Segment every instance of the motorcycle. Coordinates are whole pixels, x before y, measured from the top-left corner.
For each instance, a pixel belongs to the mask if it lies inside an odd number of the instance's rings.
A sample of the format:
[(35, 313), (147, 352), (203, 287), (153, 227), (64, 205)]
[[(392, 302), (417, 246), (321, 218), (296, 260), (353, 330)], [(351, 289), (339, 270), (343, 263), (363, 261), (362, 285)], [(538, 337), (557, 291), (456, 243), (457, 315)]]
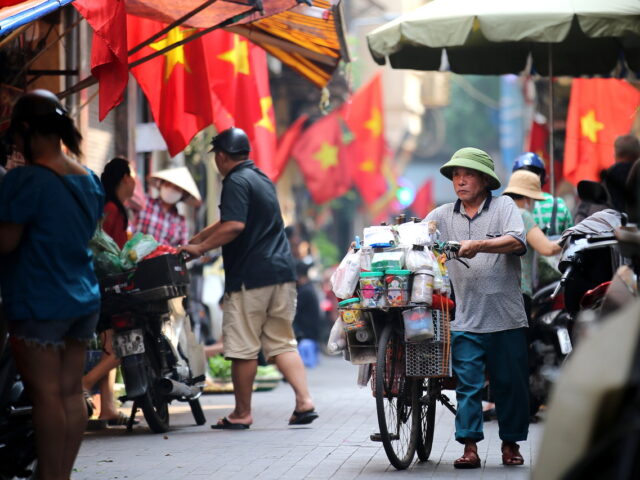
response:
[(188, 402), (197, 425), (203, 425), (206, 421), (199, 399), (204, 385), (204, 355), (191, 330), (190, 320), (184, 307), (189, 279), (184, 257), (169, 254), (141, 261), (134, 271), (109, 278), (103, 285), (103, 315), (108, 315), (114, 332), (114, 350), (120, 359), (126, 394), (120, 401), (133, 400), (133, 406), (127, 427), (131, 430), (137, 409), (141, 409), (151, 430), (156, 433), (166, 432), (169, 428), (169, 403), (175, 400)]
[(625, 284), (615, 293), (617, 279), (612, 280), (609, 292), (602, 302), (602, 313), (607, 309), (607, 302), (627, 298), (613, 313), (598, 319), (598, 333), (587, 337), (578, 347), (566, 367), (549, 409), (548, 420), (540, 446), (539, 456), (532, 476), (533, 480), (553, 478), (573, 479), (598, 478), (633, 479), (640, 477), (640, 305), (638, 298), (640, 271), (640, 232), (636, 225), (617, 227), (615, 234), (622, 253), (632, 263), (619, 278)]
[(25, 392), (24, 386), (17, 371), (11, 354), (8, 348), (2, 348), (7, 336), (3, 333), (0, 337), (0, 480), (7, 480), (15, 478), (31, 478), (34, 472), (36, 463), (36, 448), (31, 414), (32, 408), (30, 401)]
[(564, 295), (561, 293), (555, 296), (551, 296), (559, 282), (555, 282), (541, 288), (534, 293), (532, 300), (531, 319), (528, 333), (529, 355), (530, 414), (535, 416), (541, 405), (546, 403), (552, 386), (556, 381), (563, 363), (572, 350), (571, 333), (573, 322), (564, 305)]

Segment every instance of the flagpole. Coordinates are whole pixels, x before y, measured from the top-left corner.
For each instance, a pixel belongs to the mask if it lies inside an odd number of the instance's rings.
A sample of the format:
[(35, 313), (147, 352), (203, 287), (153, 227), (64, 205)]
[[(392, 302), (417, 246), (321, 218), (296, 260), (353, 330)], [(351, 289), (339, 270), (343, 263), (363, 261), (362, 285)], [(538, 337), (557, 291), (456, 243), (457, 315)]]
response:
[(555, 198), (555, 165), (554, 142), (554, 118), (553, 72), (552, 48), (551, 43), (548, 43), (548, 65), (549, 87), (549, 147), (550, 169), (550, 175), (551, 179), (550, 190), (551, 195)]
[(200, 31), (162, 49), (154, 52), (133, 62), (129, 63), (129, 70), (152, 59), (164, 54), (173, 49), (188, 43), (201, 37), (215, 30), (226, 27), (241, 20), (245, 17), (253, 13), (252, 11), (247, 11), (249, 12), (242, 13), (234, 17), (227, 19), (219, 24)]
[[(173, 49), (197, 39), (215, 30), (226, 27), (226, 26), (237, 22), (255, 12), (251, 10), (228, 19), (216, 25), (189, 36), (178, 42), (171, 44), (164, 48), (128, 64), (129, 70), (145, 62), (164, 54)], [(60, 99), (84, 89), (97, 83), (98, 81), (94, 76), (89, 75), (72, 86), (56, 95)]]
[(152, 36), (131, 49), (127, 53), (128, 56), (130, 56), (141, 50), (143, 48), (159, 38), (163, 35), (167, 33), (174, 28), (183, 24), (184, 22), (212, 4), (217, 2), (219, 0), (207, 0), (207, 1), (195, 9), (176, 20)]

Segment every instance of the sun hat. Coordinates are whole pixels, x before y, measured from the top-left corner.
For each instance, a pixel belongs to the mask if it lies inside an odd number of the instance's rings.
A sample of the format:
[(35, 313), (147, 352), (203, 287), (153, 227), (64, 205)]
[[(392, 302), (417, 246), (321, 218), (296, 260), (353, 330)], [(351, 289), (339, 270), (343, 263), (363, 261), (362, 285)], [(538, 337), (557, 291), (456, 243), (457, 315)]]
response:
[(541, 190), (540, 176), (532, 172), (524, 170), (518, 170), (513, 172), (510, 179), (507, 187), (503, 193), (506, 194), (510, 193), (519, 195), (536, 200), (544, 200), (545, 198)]
[(500, 188), (501, 184), (499, 179), (494, 170), (494, 163), (490, 156), (485, 152), (479, 149), (470, 147), (466, 147), (456, 151), (448, 162), (443, 165), (440, 169), (441, 174), (452, 181), (453, 169), (459, 167), (475, 170), (485, 174), (489, 177), (489, 189), (494, 190)]
[(192, 176), (187, 167), (179, 167), (175, 168), (167, 169), (152, 173), (149, 178), (152, 182), (154, 181), (163, 180), (176, 186), (188, 193), (192, 197), (196, 204), (201, 203), (202, 199), (198, 188)]

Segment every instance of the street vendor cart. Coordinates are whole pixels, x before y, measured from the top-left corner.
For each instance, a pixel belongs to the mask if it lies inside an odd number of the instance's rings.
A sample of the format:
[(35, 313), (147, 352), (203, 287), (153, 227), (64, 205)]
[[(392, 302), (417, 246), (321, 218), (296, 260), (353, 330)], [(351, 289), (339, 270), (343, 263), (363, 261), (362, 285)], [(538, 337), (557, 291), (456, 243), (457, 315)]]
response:
[(451, 299), (445, 262), (455, 258), (459, 243), (439, 243), (436, 226), (412, 221), (400, 225), (365, 228), (364, 243), (349, 252), (332, 278), (333, 291), (340, 298), (351, 296), (339, 303), (340, 316), (332, 333), (334, 343), (336, 335), (344, 335), (344, 357), (360, 367), (359, 382), (363, 386), (370, 382), (376, 405), (379, 431), (371, 436), (371, 440), (382, 442), (389, 461), (396, 469), (407, 469), (417, 452), (420, 461), (427, 461), (430, 455), (434, 433), (436, 403), (440, 402), (455, 415), (455, 408), (443, 392), (444, 387), (451, 388), (452, 380), (450, 341), (450, 323), (455, 305)]

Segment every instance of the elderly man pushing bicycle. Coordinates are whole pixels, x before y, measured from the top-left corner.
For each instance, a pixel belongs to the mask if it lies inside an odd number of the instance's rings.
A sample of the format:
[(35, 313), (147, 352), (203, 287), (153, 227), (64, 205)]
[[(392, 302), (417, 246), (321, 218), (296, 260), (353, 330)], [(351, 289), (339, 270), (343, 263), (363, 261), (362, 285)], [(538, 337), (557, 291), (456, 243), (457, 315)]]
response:
[(526, 440), (528, 432), (528, 364), (526, 334), (527, 322), (520, 287), (520, 256), (526, 252), (524, 225), (517, 207), (511, 198), (505, 196), (493, 197), (490, 192), (501, 187), (491, 157), (483, 151), (475, 148), (462, 148), (439, 171), (451, 180), (458, 199), (455, 203), (446, 204), (432, 211), (424, 221), (436, 221), (443, 241), (459, 241), (461, 245), (458, 256), (469, 259), (469, 269), (459, 262), (452, 262), (449, 271), (456, 302), (455, 321), (451, 323), (452, 364), (457, 380), (456, 440), (465, 445), (464, 454), (454, 462), (454, 468), (477, 468), (481, 465), (476, 443), (484, 438), (481, 393), (485, 379), (485, 371), (488, 371), (499, 424), (499, 434), (502, 441), (502, 460), (504, 465), (520, 465), (524, 463), (517, 442)]

